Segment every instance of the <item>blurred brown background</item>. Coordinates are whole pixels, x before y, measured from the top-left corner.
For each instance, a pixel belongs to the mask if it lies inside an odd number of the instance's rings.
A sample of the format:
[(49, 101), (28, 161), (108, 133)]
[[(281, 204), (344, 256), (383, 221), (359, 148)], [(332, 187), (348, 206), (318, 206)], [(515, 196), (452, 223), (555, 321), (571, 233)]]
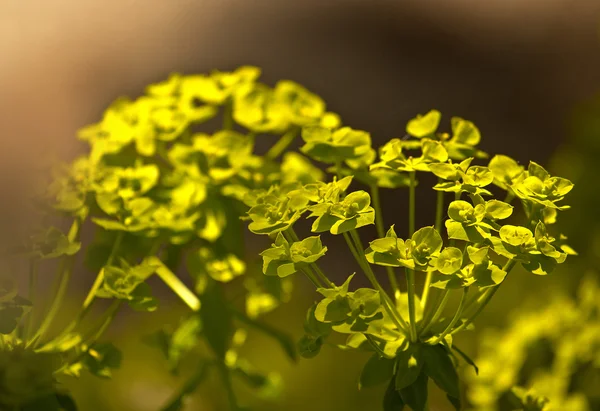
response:
[[(2, 196), (2, 231), (5, 237), (28, 219), (20, 200), (39, 175), (35, 173), (55, 157), (68, 159), (84, 148), (75, 140), (76, 129), (99, 119), (105, 107), (120, 95), (138, 96), (148, 83), (162, 80), (171, 72), (195, 73), (247, 64), (262, 66), (264, 82), (272, 83), (281, 78), (292, 78), (323, 97), (333, 111), (339, 112), (347, 125), (371, 131), (376, 145), (403, 134), (406, 121), (418, 113), (437, 107), (447, 117), (457, 115), (476, 122), (484, 136), (482, 148), (490, 153), (503, 152), (524, 162), (531, 159), (545, 164), (559, 146), (569, 143), (566, 121), (574, 105), (600, 91), (600, 1), (590, 0), (491, 0), (480, 2), (465, 0), (394, 1), (374, 0), (245, 0), (101, 0), (0, 0), (0, 129), (3, 141), (0, 151), (0, 188)], [(299, 366), (305, 374), (289, 368), (285, 378), (301, 378), (295, 383), (306, 384), (317, 370), (348, 358), (348, 353), (327, 353), (333, 358)], [(370, 397), (355, 393), (351, 381), (360, 364), (345, 363), (349, 369), (337, 386), (338, 393), (348, 393), (347, 404), (369, 404)], [(403, 213), (405, 199), (386, 192), (383, 197), (386, 214)], [(153, 410), (152, 399), (140, 394), (136, 408)], [(429, 224), (434, 209), (424, 207), (418, 225)], [(304, 304), (289, 327), (297, 333)], [(331, 410), (333, 402), (326, 401), (314, 411)], [(304, 409), (299, 396), (289, 410)], [(129, 387), (123, 397), (132, 397), (136, 388)], [(293, 389), (290, 395), (307, 395)], [(114, 409), (130, 409), (131, 404)], [(273, 321), (286, 321), (280, 316)]]

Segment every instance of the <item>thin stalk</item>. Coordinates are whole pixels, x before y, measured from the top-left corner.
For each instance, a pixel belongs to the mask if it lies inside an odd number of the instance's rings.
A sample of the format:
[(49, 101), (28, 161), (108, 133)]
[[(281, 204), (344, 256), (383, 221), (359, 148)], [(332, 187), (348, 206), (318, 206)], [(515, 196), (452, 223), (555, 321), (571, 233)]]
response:
[(223, 112), (223, 130), (232, 130), (233, 128), (233, 101), (231, 97), (226, 100), (226, 101), (224, 105)]
[[(88, 346), (92, 346), (104, 333), (116, 315), (122, 303), (122, 300), (115, 300), (100, 319), (95, 326), (90, 329), (94, 332), (90, 336), (83, 340), (82, 345)], [(80, 361), (87, 352), (83, 351), (76, 356), (71, 360), (66, 362), (58, 369), (53, 372), (56, 375)], [(43, 346), (38, 350), (44, 350), (48, 345), (53, 343), (56, 339)]]
[(218, 363), (218, 367), (226, 392), (231, 411), (239, 411), (240, 409), (239, 404), (238, 406), (237, 398), (233, 389), (230, 369), (226, 365), (223, 361)]
[[(435, 226), (436, 231), (441, 234), (441, 228), (443, 215), (444, 199), (444, 191), (437, 191), (436, 205)], [(421, 303), (423, 308), (426, 308), (426, 304), (429, 296), (431, 282), (433, 273), (432, 271), (428, 271), (426, 277), (421, 298)], [(442, 178), (438, 178), (438, 183), (442, 182)]]
[(406, 273), (407, 285), (408, 307), (409, 313), (410, 331), (411, 341), (416, 343), (417, 339), (416, 316), (415, 303), (415, 274), (413, 270), (408, 270), (407, 268)]
[(196, 294), (192, 291), (157, 257), (151, 257), (149, 262), (154, 263), (158, 266), (156, 273), (161, 280), (190, 308), (194, 311), (199, 311), (201, 303)]
[(79, 319), (80, 321), (86, 315), (90, 308), (95, 298), (97, 292), (104, 280), (104, 267), (110, 266), (113, 262), (119, 249), (123, 239), (123, 232), (119, 232), (111, 249), (111, 251), (105, 265), (99, 272), (92, 286), (85, 299), (80, 312)]
[(306, 266), (300, 270), (309, 278), (309, 279), (312, 283), (317, 289), (322, 288), (326, 288), (323, 283), (322, 284), (320, 280), (310, 268), (310, 266)]
[(377, 280), (371, 268), (362, 251), (363, 249), (361, 241), (356, 230), (350, 230), (350, 235), (347, 233), (343, 233), (345, 239), (353, 255), (367, 278), (376, 290), (378, 290), (383, 301), (384, 308), (396, 325), (401, 330), (407, 330), (407, 325), (405, 320), (404, 320), (389, 296)]
[(424, 322), (424, 328), (421, 330), (420, 335), (425, 335), (428, 330), (438, 321), (441, 316), (446, 305), (449, 299), (449, 289), (445, 289), (443, 293), (441, 301), (437, 307), (436, 311), (430, 321)]
[(409, 196), (409, 237), (412, 237), (415, 231), (415, 188), (416, 180), (415, 182), (416, 172), (412, 170), (409, 174), (410, 179)]
[(296, 126), (282, 136), (268, 151), (265, 155), (265, 158), (272, 160), (276, 159), (278, 157), (288, 148), (291, 143), (295, 140), (299, 133), (299, 130)]
[(194, 393), (206, 377), (210, 363), (203, 362), (197, 369), (195, 373), (187, 380), (181, 388), (171, 399), (166, 405), (161, 408), (161, 411), (179, 411), (183, 409), (183, 405), (186, 397)]
[(364, 334), (364, 335), (369, 343), (372, 347), (381, 357), (386, 358), (388, 357), (385, 353), (377, 344), (374, 338), (369, 334)]
[[(385, 235), (384, 228), (384, 223), (379, 193), (379, 188), (376, 184), (372, 184), (370, 187), (372, 202), (373, 200), (373, 206), (375, 210), (375, 223), (378, 236), (382, 239)], [(386, 270), (391, 287), (394, 293), (394, 296), (397, 301), (400, 297), (400, 289), (397, 281), (396, 276), (392, 267), (386, 266)]]
[(311, 268), (317, 273), (317, 277), (328, 287), (325, 288), (331, 288), (335, 287), (335, 284), (331, 281), (329, 279), (316, 263), (312, 263), (308, 266)]
[(110, 324), (111, 324), (123, 302), (122, 300), (114, 300), (111, 304), (107, 310), (98, 320), (95, 326), (90, 329), (93, 331), (92, 335), (84, 342), (88, 345), (93, 345), (104, 333)]
[[(37, 346), (38, 343), (45, 335), (55, 318), (62, 305), (72, 273), (75, 260), (75, 256), (68, 256), (61, 259), (57, 273), (54, 297), (50, 306), (43, 320), (35, 334), (26, 342), (26, 347)], [(74, 242), (78, 239), (83, 221), (85, 217), (81, 217), (74, 220), (68, 232), (67, 237), (70, 242)]]
[[(29, 282), (29, 299), (33, 307), (36, 303), (35, 301), (39, 270), (39, 262), (37, 259), (33, 259), (30, 261)], [(23, 339), (24, 341), (28, 341), (28, 340), (31, 335), (33, 328), (34, 320), (33, 316), (34, 312), (32, 308), (29, 312), (24, 330)]]
[(88, 314), (95, 299), (97, 291), (101, 287), (104, 280), (104, 273), (105, 267), (110, 266), (114, 260), (119, 249), (124, 235), (123, 232), (119, 232), (114, 242), (107, 260), (104, 267), (100, 269), (93, 284), (85, 298), (81, 308), (76, 317), (54, 340), (58, 339), (75, 329)]
[(441, 295), (437, 295), (429, 299), (428, 304), (424, 308), (421, 323), (418, 327), (417, 331), (419, 335), (421, 330), (428, 324), (434, 314), (434, 312), (438, 306), (440, 299)]
[(466, 300), (467, 295), (468, 293), (469, 287), (465, 287), (463, 290), (463, 294), (460, 301), (459, 306), (452, 320), (436, 340), (435, 339), (434, 345), (439, 343), (443, 340), (445, 336), (451, 332), (453, 328), (459, 320), (462, 314)]
[[(410, 337), (412, 342), (417, 342), (416, 314), (415, 301), (415, 275), (414, 270), (406, 270), (407, 293), (408, 297), (408, 305), (410, 328)], [(416, 172), (412, 170), (409, 174), (410, 178), (409, 197), (409, 239), (414, 234), (415, 230), (415, 178)]]
[(74, 261), (74, 257), (70, 256), (61, 261), (59, 272), (57, 279), (58, 283), (56, 289), (55, 296), (49, 309), (40, 326), (35, 334), (27, 344), (27, 347), (33, 346), (36, 347), (46, 334), (55, 318), (62, 305), (69, 284), (73, 269)]
[[(493, 287), (488, 288), (475, 302), (481, 300), (482, 302), (476, 309), (476, 311), (471, 315), (458, 327), (452, 332), (452, 334), (456, 333), (464, 329), (469, 325), (476, 319), (491, 300), (494, 295), (500, 287), (501, 283)], [(507, 261), (503, 268), (503, 269), (507, 274), (513, 269), (517, 262), (511, 259)]]
[(342, 164), (340, 160), (336, 160), (335, 165), (336, 176), (338, 180), (341, 178), (342, 174), (341, 166)]
[(514, 198), (515, 197), (514, 192), (510, 189), (508, 189), (507, 194), (504, 200), (503, 201), (510, 204)]

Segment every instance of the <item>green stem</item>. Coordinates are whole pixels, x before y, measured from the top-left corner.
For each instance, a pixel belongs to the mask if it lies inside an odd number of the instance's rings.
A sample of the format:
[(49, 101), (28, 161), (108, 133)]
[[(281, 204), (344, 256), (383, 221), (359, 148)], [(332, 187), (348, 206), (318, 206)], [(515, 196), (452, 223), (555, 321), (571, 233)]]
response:
[(299, 134), (299, 130), (296, 126), (282, 136), (268, 151), (264, 157), (268, 159), (273, 160), (280, 156), (296, 138)]
[(416, 172), (412, 170), (409, 174), (410, 179), (409, 196), (409, 237), (412, 237), (415, 231), (415, 186), (416, 182), (415, 180)]
[[(412, 342), (417, 342), (416, 319), (415, 294), (415, 275), (414, 270), (406, 270), (406, 276), (408, 300), (408, 305), (410, 328), (410, 337)], [(414, 234), (415, 230), (415, 178), (416, 172), (412, 170), (409, 174), (410, 179), (409, 196), (409, 239)]]
[(110, 324), (111, 324), (123, 302), (122, 300), (114, 300), (111, 304), (105, 313), (100, 317), (95, 325), (91, 329), (92, 335), (86, 339), (85, 343), (88, 345), (94, 344), (104, 333)]
[(437, 323), (442, 314), (445, 307), (449, 299), (449, 289), (445, 289), (442, 295), (441, 302), (437, 306), (437, 308), (432, 318), (428, 321), (423, 323), (423, 328), (419, 335), (425, 335), (433, 325)]
[(181, 388), (171, 399), (166, 405), (161, 408), (161, 411), (182, 411), (186, 397), (194, 393), (206, 377), (209, 366), (209, 363), (203, 362), (195, 372), (185, 383)]
[(406, 270), (407, 289), (408, 301), (409, 318), (410, 326), (410, 335), (412, 343), (417, 341), (416, 317), (415, 304), (415, 274), (413, 270)]
[[(104, 333), (116, 315), (122, 303), (122, 300), (115, 300), (96, 324), (91, 329), (92, 332), (90, 336), (86, 338), (82, 341), (81, 345), (89, 347), (93, 345)], [(53, 372), (57, 375), (80, 361), (85, 355), (87, 351), (83, 351), (76, 356), (71, 360), (66, 362), (58, 369)], [(44, 350), (58, 339), (58, 337), (40, 348), (39, 350)]]
[(369, 343), (372, 347), (381, 357), (385, 358), (389, 357), (388, 356), (377, 344), (374, 338), (369, 334), (364, 334), (364, 335)]
[(311, 268), (317, 273), (318, 278), (326, 285), (327, 285), (327, 288), (334, 288), (335, 284), (331, 281), (329, 279), (316, 263), (312, 263), (308, 266)]
[(49, 329), (62, 305), (73, 270), (74, 260), (73, 256), (70, 256), (63, 259), (60, 265), (55, 294), (53, 301), (36, 333), (27, 344), (27, 347), (34, 346), (35, 348), (43, 338)]
[(107, 260), (103, 268), (99, 272), (92, 286), (85, 299), (80, 312), (79, 319), (80, 321), (87, 314), (96, 296), (98, 290), (102, 284), (104, 280), (104, 269), (112, 264), (122, 242), (124, 236), (123, 232), (119, 232), (112, 246), (111, 251)]
[[(58, 270), (58, 273), (55, 282), (55, 290), (54, 297), (45, 317), (34, 336), (26, 342), (26, 347), (36, 346), (48, 330), (62, 305), (68, 286), (72, 272), (75, 260), (75, 256), (62, 257)], [(78, 239), (85, 216), (81, 216), (73, 221), (67, 236), (70, 242), (74, 242)]]
[[(437, 194), (436, 204), (435, 227), (436, 231), (441, 234), (441, 228), (443, 215), (444, 199), (444, 191), (438, 191)], [(421, 303), (423, 308), (426, 308), (430, 290), (430, 286), (432, 279), (433, 271), (428, 271), (426, 277), (421, 298)], [(438, 178), (438, 183), (442, 182), (442, 178)]]
[(439, 343), (443, 340), (445, 336), (451, 332), (453, 328), (460, 319), (463, 311), (465, 302), (466, 302), (466, 298), (468, 293), (469, 287), (465, 287), (463, 290), (463, 294), (458, 308), (452, 320), (445, 329), (435, 341), (434, 345)]
[(238, 406), (237, 398), (233, 389), (232, 381), (231, 376), (231, 372), (224, 362), (219, 362), (218, 366), (221, 376), (226, 392), (231, 411), (239, 411), (240, 409), (239, 404)]
[(310, 266), (306, 266), (301, 269), (301, 270), (309, 279), (312, 283), (317, 289), (322, 288), (328, 288), (324, 286), (324, 285), (311, 269)]
[(506, 203), (510, 204), (514, 198), (515, 196), (513, 190), (509, 188), (507, 192), (507, 194), (504, 200), (502, 200)]
[[(370, 187), (372, 202), (373, 200), (373, 206), (375, 210), (375, 222), (377, 233), (379, 238), (383, 238), (385, 236), (384, 227), (384, 223), (379, 193), (379, 188), (376, 184), (372, 184)], [(393, 268), (389, 266), (385, 267), (391, 287), (393, 291), (395, 299), (398, 300), (401, 294), (397, 279)]]
[(223, 130), (232, 130), (233, 128), (233, 101), (231, 97), (229, 97), (225, 102), (223, 110)]
[[(476, 319), (491, 300), (494, 295), (497, 291), (502, 283), (497, 285), (489, 288), (478, 298), (473, 303), (480, 301), (482, 301), (480, 305), (476, 308), (475, 312), (471, 315), (458, 327), (451, 333), (454, 334), (464, 329), (469, 325)], [(513, 269), (517, 262), (517, 261), (511, 259), (507, 261), (503, 268), (503, 270), (508, 274)]]
[(23, 340), (27, 342), (31, 335), (33, 327), (34, 321), (33, 315), (34, 313), (33, 308), (35, 305), (37, 284), (38, 280), (39, 268), (39, 260), (35, 259), (30, 260), (29, 283), (29, 299), (32, 305), (32, 307), (28, 314), (23, 336)]
[(363, 250), (362, 243), (356, 230), (350, 230), (349, 233), (343, 233), (345, 239), (353, 255), (367, 278), (376, 290), (378, 290), (383, 301), (384, 308), (392, 320), (400, 330), (407, 330), (407, 325), (389, 296), (377, 280), (362, 250)]
[(153, 256), (148, 258), (148, 263), (157, 265), (156, 273), (167, 286), (177, 295), (178, 295), (185, 304), (194, 311), (199, 311), (201, 303), (197, 296), (159, 259)]
[(93, 284), (85, 298), (81, 308), (76, 317), (55, 339), (56, 340), (64, 336), (75, 329), (88, 314), (95, 299), (98, 289), (102, 286), (104, 279), (104, 272), (105, 268), (111, 265), (121, 245), (124, 234), (123, 232), (119, 232), (114, 242), (107, 260), (103, 268), (100, 269)]

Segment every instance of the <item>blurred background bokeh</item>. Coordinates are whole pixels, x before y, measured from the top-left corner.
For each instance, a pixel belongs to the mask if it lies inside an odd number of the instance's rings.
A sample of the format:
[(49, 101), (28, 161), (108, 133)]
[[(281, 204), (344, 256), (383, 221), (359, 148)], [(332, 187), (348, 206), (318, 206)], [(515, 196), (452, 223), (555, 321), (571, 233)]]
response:
[[(1, 241), (11, 241), (29, 219), (22, 201), (54, 159), (68, 160), (86, 148), (75, 139), (76, 129), (98, 120), (109, 103), (121, 95), (139, 96), (147, 84), (162, 80), (172, 72), (191, 73), (231, 69), (247, 63), (263, 68), (263, 81), (271, 84), (282, 78), (294, 80), (323, 97), (329, 109), (339, 113), (346, 124), (372, 132), (375, 147), (392, 137), (402, 137), (407, 120), (432, 108), (473, 121), (482, 130), (482, 149), (491, 153), (505, 153), (524, 163), (531, 159), (576, 183), (569, 202), (575, 211), (566, 213), (560, 225), (580, 255), (546, 279), (515, 271), (477, 322), (480, 328), (505, 326), (515, 309), (542, 307), (555, 291), (574, 292), (585, 272), (596, 269), (600, 260), (600, 218), (597, 213), (600, 138), (600, 2), (592, 0), (490, 0), (483, 2), (464, 0), (399, 1), (391, 0), (306, 0), (297, 2), (278, 0), (83, 0), (3, 0), (0, 5), (0, 127), (3, 147), (0, 151)], [(165, 292), (160, 309), (155, 314), (124, 313), (107, 336), (124, 351), (126, 361), (110, 382), (87, 378), (66, 381), (83, 410), (155, 411), (182, 381), (170, 375), (158, 352), (144, 344), (139, 337), (175, 320), (185, 309)], [(245, 353), (264, 370), (278, 370), (286, 387), (282, 399), (258, 404), (258, 409), (331, 411), (372, 409), (382, 395), (379, 389), (356, 391), (356, 380), (366, 357), (326, 347), (318, 358), (291, 364), (272, 342), (251, 335)], [(308, 284), (299, 283), (287, 308), (269, 315), (266, 320), (299, 338), (305, 309), (315, 297)], [(194, 398), (189, 410), (213, 411), (222, 406), (219, 383), (208, 383)], [(406, 193), (399, 191), (381, 193), (385, 215), (391, 220), (406, 214)], [(431, 224), (434, 213), (431, 194), (426, 190), (419, 194), (418, 226)], [(329, 267), (338, 280), (355, 270), (345, 255), (332, 256)], [(476, 355), (478, 334), (470, 332), (456, 339), (463, 350)], [(77, 281), (83, 287), (92, 282), (92, 273), (82, 272)], [(76, 305), (82, 297), (76, 283), (70, 293)], [(444, 403), (432, 404), (432, 410), (446, 410)]]

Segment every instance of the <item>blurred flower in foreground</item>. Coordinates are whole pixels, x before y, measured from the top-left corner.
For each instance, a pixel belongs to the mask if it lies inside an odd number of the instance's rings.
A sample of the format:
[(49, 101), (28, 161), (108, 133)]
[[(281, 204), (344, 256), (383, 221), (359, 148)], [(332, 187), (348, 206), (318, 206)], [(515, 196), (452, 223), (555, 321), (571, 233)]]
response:
[(600, 302), (600, 288), (594, 275), (588, 275), (581, 283), (576, 300), (558, 294), (544, 310), (518, 314), (513, 320), (512, 325), (506, 332), (493, 331), (485, 333), (478, 362), (480, 376), (470, 375), (468, 397), (473, 409), (482, 411), (511, 410), (549, 410), (590, 411), (600, 409)]

